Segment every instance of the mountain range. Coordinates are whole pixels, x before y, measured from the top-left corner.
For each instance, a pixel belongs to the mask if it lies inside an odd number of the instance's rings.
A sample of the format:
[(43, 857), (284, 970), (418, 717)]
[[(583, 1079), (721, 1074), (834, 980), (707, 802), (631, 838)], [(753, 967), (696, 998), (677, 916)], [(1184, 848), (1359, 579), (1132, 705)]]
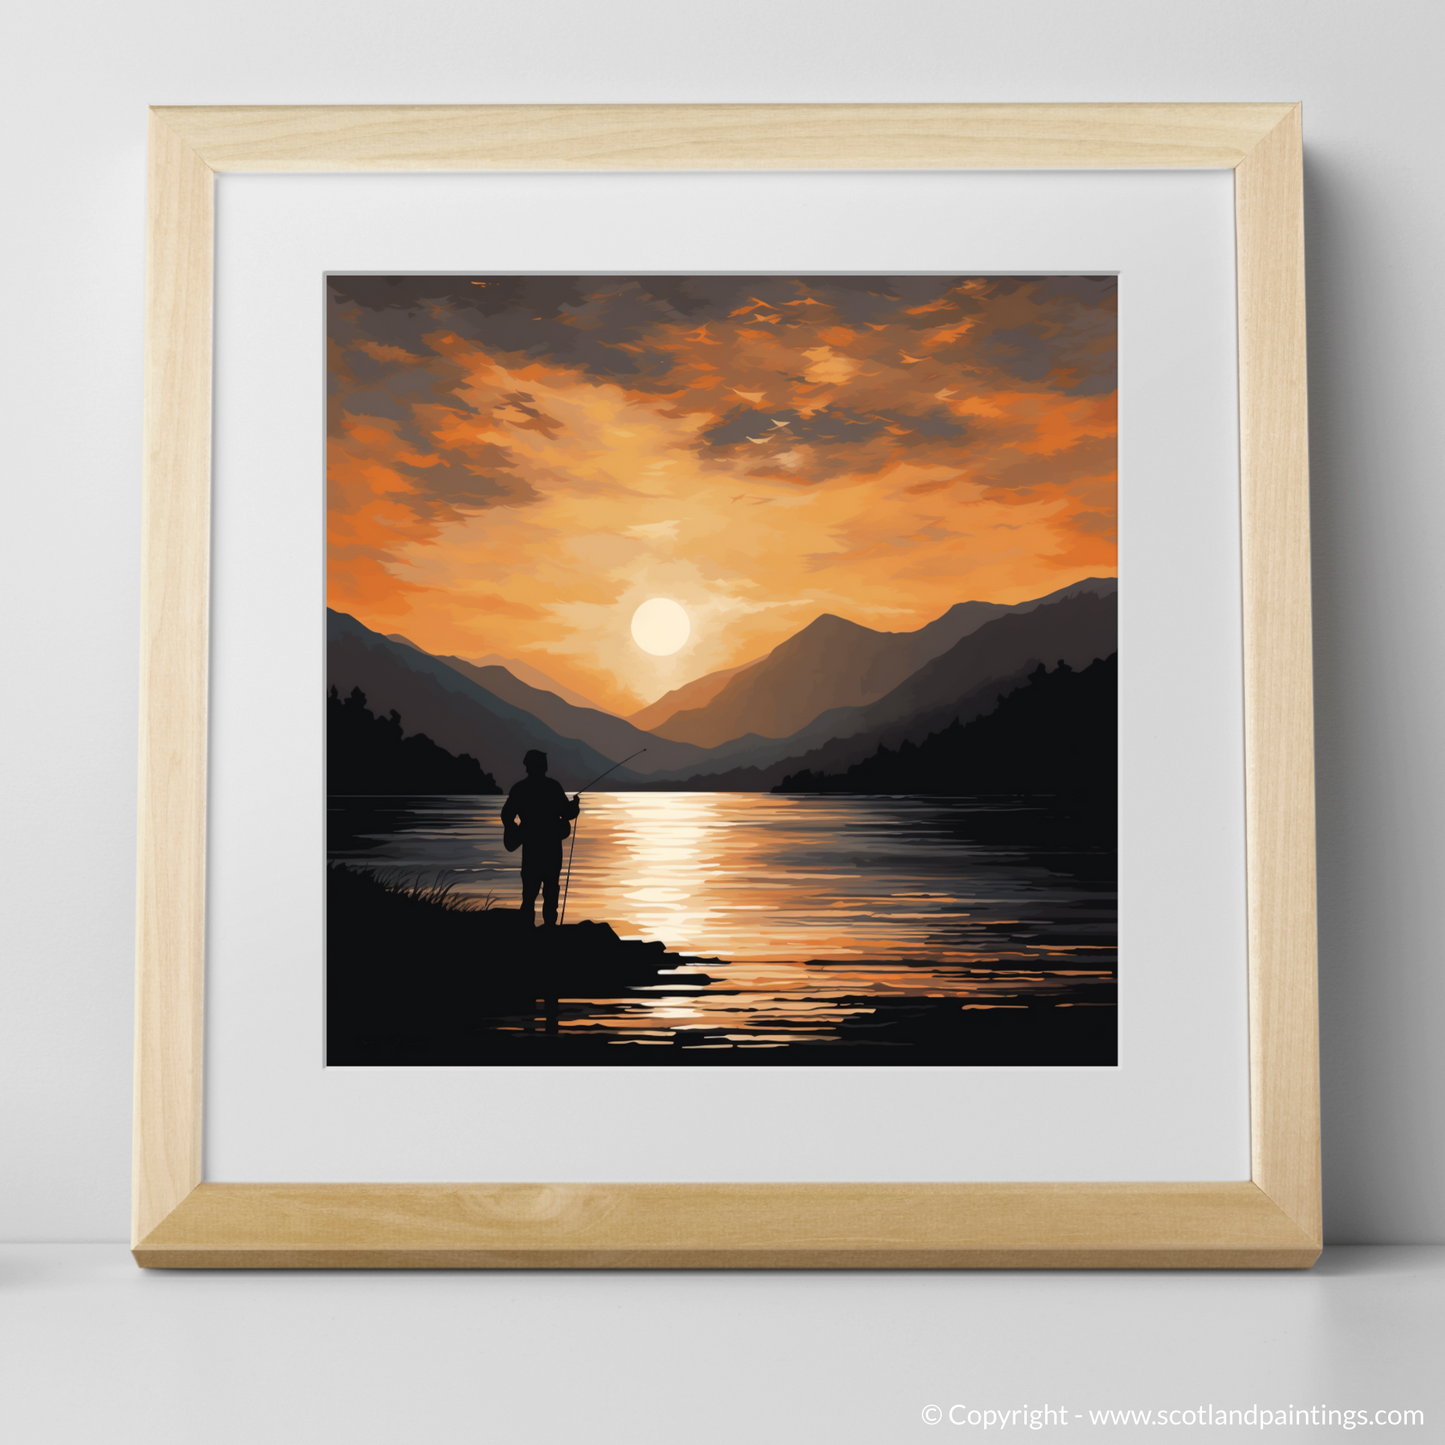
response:
[(931, 660), (878, 700), (864, 707), (833, 708), (787, 739), (743, 738), (711, 752), (712, 768), (685, 775), (680, 772), (652, 776), (650, 786), (665, 784), (729, 791), (767, 789), (801, 768), (825, 773), (844, 770), (883, 746), (896, 747), (906, 738), (919, 739), (959, 718), (964, 723), (991, 710), (999, 694), (1016, 689), (1040, 662), (1082, 668), (1117, 651), (1117, 595), (1112, 587), (1104, 593), (1073, 589), (1062, 599), (992, 619)]
[[(643, 755), (611, 774), (608, 786), (752, 791), (768, 788), (796, 771), (838, 772), (885, 746), (982, 715), (1040, 664), (1082, 667), (1117, 650), (1116, 580), (1095, 577), (1022, 604), (962, 602), (914, 633), (879, 632), (825, 613), (759, 660), (699, 678), (625, 719), (591, 706), (561, 686), (540, 687), (500, 661), (431, 655), (400, 634), (381, 635), (346, 614), (328, 611), (328, 680), (344, 697), (359, 686), (378, 717), (395, 709), (408, 735), (420, 732), (454, 754), (469, 753), (505, 787), (521, 774), (521, 755), (533, 746), (548, 752), (552, 774), (573, 790), (641, 748)], [(552, 681), (528, 666), (531, 677)]]
[(1088, 579), (1041, 598), (1013, 605), (974, 601), (956, 604), (940, 617), (914, 632), (896, 633), (877, 631), (825, 613), (757, 662), (723, 678), (723, 684), (707, 702), (694, 702), (660, 722), (649, 722), (650, 730), (662, 737), (713, 748), (750, 732), (773, 738), (789, 737), (831, 709), (864, 706), (882, 697), (932, 659), (944, 653), (964, 637), (1002, 616), (1025, 613), (1085, 592), (1101, 593), (1117, 586), (1115, 579)]

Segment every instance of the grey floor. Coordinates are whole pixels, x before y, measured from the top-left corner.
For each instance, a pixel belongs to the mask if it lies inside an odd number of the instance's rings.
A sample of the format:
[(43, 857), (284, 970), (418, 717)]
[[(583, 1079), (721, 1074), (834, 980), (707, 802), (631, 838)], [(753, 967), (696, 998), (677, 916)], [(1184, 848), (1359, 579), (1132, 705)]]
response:
[[(1009, 1436), (1115, 1439), (1341, 1439), (1345, 1426), (1090, 1424), (1090, 1409), (1424, 1410), (1424, 1424), (1367, 1427), (1367, 1438), (1445, 1439), (1445, 1247), (1333, 1247), (1310, 1273), (1009, 1273), (765, 1274), (140, 1272), (119, 1245), (0, 1246), (0, 1437), (19, 1445), (202, 1442), (516, 1442), (881, 1442)], [(985, 1429), (968, 1411), (1040, 1409), (1064, 1410), (1067, 1423)], [(925, 1406), (946, 1417), (927, 1424)]]

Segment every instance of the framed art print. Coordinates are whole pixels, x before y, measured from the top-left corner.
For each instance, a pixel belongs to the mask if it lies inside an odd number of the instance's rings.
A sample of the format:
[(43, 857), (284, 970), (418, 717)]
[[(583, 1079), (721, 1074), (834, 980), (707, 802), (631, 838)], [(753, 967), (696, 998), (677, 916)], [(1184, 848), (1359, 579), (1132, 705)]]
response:
[[(197, 109), (153, 111), (135, 1257), (147, 1265), (1304, 1265), (1319, 1252), (1298, 109), (1290, 106)], [(213, 171), (251, 172), (228, 182), (213, 232)]]
[(1110, 276), (327, 276), (329, 398), (327, 1064), (634, 1066), (1114, 1065), (1117, 943), (1116, 277)]

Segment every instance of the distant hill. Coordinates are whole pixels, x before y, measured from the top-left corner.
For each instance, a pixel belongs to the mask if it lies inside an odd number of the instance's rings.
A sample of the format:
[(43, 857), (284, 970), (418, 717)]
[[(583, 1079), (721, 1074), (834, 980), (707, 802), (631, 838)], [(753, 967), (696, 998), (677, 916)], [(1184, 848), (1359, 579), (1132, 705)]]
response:
[(676, 767), (695, 765), (707, 757), (706, 750), (691, 744), (668, 741), (636, 727), (630, 722), (596, 709), (576, 707), (553, 692), (532, 687), (516, 678), (509, 669), (499, 666), (476, 666), (459, 657), (443, 656), (438, 659), (495, 695), (539, 719), (559, 735), (583, 741), (608, 758), (620, 760), (646, 748), (646, 752), (631, 765), (631, 770), (643, 774)]
[(504, 657), (498, 654), (492, 653), (482, 656), (466, 659), (471, 665), (479, 667), (503, 667), (516, 678), (530, 687), (555, 694), (574, 707), (606, 713), (610, 712), (581, 694), (559, 683), (538, 668), (523, 660)]
[[(353, 617), (328, 609), (328, 684), (336, 686), (343, 698), (358, 686), (379, 715), (395, 710), (414, 728), (451, 753), (468, 753), (505, 788), (522, 776), (522, 754), (536, 747), (548, 753), (552, 775), (570, 789), (582, 786), (615, 762), (584, 742), (563, 737), (537, 717), (494, 694), (430, 654), (371, 631)], [(614, 775), (620, 783), (636, 782), (639, 776), (627, 768)]]
[(710, 766), (690, 775), (651, 780), (651, 786), (680, 785), (689, 788), (726, 791), (769, 790), (786, 775), (804, 769), (825, 772), (842, 771), (882, 746), (897, 747), (905, 738), (916, 741), (960, 718), (966, 722), (992, 709), (999, 694), (1019, 686), (1041, 662), (1063, 660), (1077, 669), (1117, 651), (1117, 597), (1112, 593), (1075, 592), (1063, 600), (994, 618), (929, 662), (868, 707), (834, 710), (789, 739), (742, 741), (714, 751)]
[(808, 769), (784, 778), (772, 791), (936, 794), (1070, 794), (1095, 796), (1112, 809), (1117, 789), (1117, 653), (1077, 671), (1063, 661), (1051, 672), (1041, 663), (1022, 686), (1001, 697), (993, 710), (968, 722), (956, 721), (914, 743), (907, 739), (896, 748), (882, 747), (844, 772), (825, 776)]
[(1022, 615), (1079, 595), (1101, 595), (1116, 591), (1116, 578), (1089, 578), (1044, 597), (1010, 605), (975, 601), (957, 604), (925, 627), (908, 633), (879, 632), (828, 613), (820, 616), (757, 663), (729, 677), (708, 703), (680, 710), (650, 729), (659, 736), (714, 748), (752, 732), (764, 738), (789, 738), (832, 709), (866, 706), (886, 695), (927, 663), (985, 625), (1007, 615)]
[[(506, 658), (494, 653), (466, 660), (474, 667), (505, 667), (514, 677), (534, 688), (553, 693), (576, 707), (604, 711), (597, 704), (560, 684), (533, 666), (520, 660)], [(386, 639), (422, 652), (428, 651), (400, 633), (385, 634)]]
[(730, 679), (759, 665), (761, 658), (751, 662), (705, 675), (679, 688), (669, 691), (655, 702), (628, 716), (628, 720), (636, 727), (652, 731), (679, 712), (703, 708), (714, 699)]

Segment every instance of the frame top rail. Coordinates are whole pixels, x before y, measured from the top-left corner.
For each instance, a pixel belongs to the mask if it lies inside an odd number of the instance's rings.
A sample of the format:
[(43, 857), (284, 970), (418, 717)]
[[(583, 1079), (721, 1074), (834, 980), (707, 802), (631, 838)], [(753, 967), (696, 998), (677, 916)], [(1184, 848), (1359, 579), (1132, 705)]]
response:
[(1121, 103), (1033, 105), (986, 104), (744, 105), (240, 106), (156, 107), (155, 114), (215, 172), (243, 172), (903, 169), (1232, 169), (1297, 107), (1288, 103)]

